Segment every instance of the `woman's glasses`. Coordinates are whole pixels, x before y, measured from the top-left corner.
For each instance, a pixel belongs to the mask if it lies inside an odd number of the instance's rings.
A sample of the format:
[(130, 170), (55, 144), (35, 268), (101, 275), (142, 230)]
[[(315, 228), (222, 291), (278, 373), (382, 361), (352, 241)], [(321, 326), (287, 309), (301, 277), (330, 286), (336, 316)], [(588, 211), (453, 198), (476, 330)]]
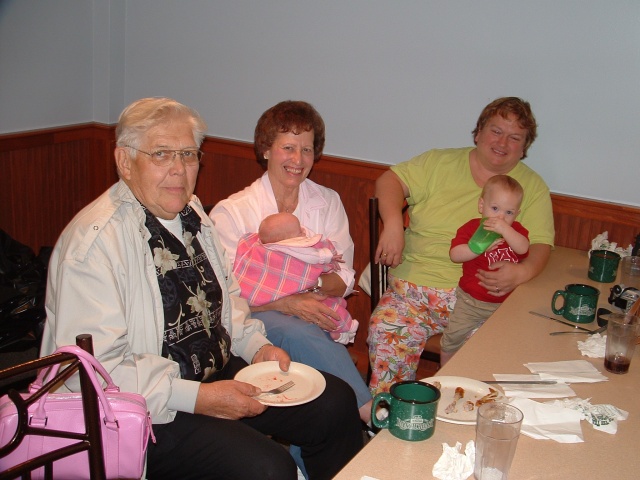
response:
[(124, 146), (130, 148), (136, 151), (150, 156), (152, 162), (159, 167), (166, 167), (172, 165), (177, 155), (179, 155), (186, 166), (191, 166), (197, 165), (201, 160), (204, 154), (202, 151), (195, 149), (173, 150), (159, 150), (152, 152), (146, 152), (130, 146)]

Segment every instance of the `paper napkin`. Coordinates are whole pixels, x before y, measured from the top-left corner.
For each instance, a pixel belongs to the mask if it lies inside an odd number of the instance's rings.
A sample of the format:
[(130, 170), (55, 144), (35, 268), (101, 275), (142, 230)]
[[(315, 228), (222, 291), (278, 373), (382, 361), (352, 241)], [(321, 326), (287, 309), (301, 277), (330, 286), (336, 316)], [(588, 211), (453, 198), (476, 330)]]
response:
[[(504, 392), (505, 396), (513, 398), (562, 398), (575, 396), (575, 392), (564, 382), (560, 382), (556, 384), (500, 384)], [(541, 380), (539, 375), (500, 374), (499, 374), (494, 374), (493, 377), (498, 381), (532, 381)]]
[(521, 429), (521, 433), (535, 439), (544, 439), (553, 440), (560, 443), (579, 443), (584, 442), (580, 422), (582, 416), (581, 412), (560, 405), (540, 403), (529, 399), (521, 398), (515, 398), (510, 403), (514, 406), (520, 409), (523, 413), (524, 417)]
[(473, 440), (467, 443), (464, 454), (460, 452), (462, 446), (460, 442), (456, 442), (455, 446), (451, 447), (446, 443), (442, 443), (443, 453), (434, 466), (431, 474), (436, 478), (442, 480), (464, 480), (468, 478), (473, 474), (475, 459), (475, 445)]
[(603, 381), (608, 381), (608, 378), (596, 369), (592, 364), (585, 360), (573, 360), (569, 361), (547, 362), (528, 363), (523, 365), (533, 373), (537, 373), (541, 379), (545, 379), (561, 381), (568, 383), (593, 383)]
[(573, 399), (554, 400), (547, 403), (573, 409), (581, 412), (582, 418), (591, 424), (594, 429), (614, 435), (617, 431), (617, 422), (628, 419), (628, 412), (609, 404), (602, 404), (592, 405), (587, 398), (586, 400), (577, 397)]
[(622, 246), (618, 246), (617, 242), (610, 242), (608, 239), (608, 231), (605, 231), (594, 238), (591, 243), (592, 248), (589, 252), (589, 258), (592, 250), (607, 250), (612, 251), (618, 253), (622, 257), (627, 256), (632, 254), (632, 249), (633, 247), (630, 243), (626, 248)]
[(597, 333), (598, 334), (589, 335), (587, 340), (577, 342), (578, 347), (582, 354), (582, 355), (593, 358), (604, 358), (605, 354), (606, 344), (606, 335), (602, 336), (601, 334)]

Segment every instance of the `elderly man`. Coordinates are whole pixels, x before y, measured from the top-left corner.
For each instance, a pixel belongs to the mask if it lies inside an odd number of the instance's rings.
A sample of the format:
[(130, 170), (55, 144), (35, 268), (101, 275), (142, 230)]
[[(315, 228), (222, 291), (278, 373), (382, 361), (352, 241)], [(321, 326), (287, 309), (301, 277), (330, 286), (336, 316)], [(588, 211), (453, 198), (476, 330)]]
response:
[(46, 306), (47, 316), (41, 355), (51, 354), (58, 346), (73, 344), (76, 334), (87, 333), (93, 336), (94, 352), (122, 390), (140, 393), (146, 398), (153, 420), (156, 443), (148, 447), (147, 478), (214, 479), (296, 478), (296, 465), (283, 447), (266, 435), (300, 445), (309, 478), (331, 478), (362, 446), (361, 427), (354, 393), (346, 383), (325, 373), (326, 389), (318, 399), (302, 405), (282, 408), (267, 407), (254, 398), (261, 390), (249, 384), (233, 380), (235, 373), (248, 364), (276, 360), (282, 370), (288, 370), (291, 361), (287, 352), (268, 343), (262, 322), (251, 318), (247, 303), (239, 297), (239, 288), (213, 225), (193, 193), (202, 155), (199, 149), (207, 127), (197, 112), (168, 98), (149, 98), (135, 101), (122, 112), (116, 131), (115, 159), (120, 181), (80, 212), (65, 229), (55, 247), (50, 264)]

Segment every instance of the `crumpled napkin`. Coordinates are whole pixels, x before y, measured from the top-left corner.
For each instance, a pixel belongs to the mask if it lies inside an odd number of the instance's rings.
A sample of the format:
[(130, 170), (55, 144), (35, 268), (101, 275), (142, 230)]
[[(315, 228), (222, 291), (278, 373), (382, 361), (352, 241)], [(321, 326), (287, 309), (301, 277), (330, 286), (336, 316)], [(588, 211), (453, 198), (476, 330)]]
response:
[(613, 434), (617, 433), (617, 422), (628, 419), (628, 412), (609, 404), (604, 404), (592, 405), (589, 401), (590, 399), (577, 398), (572, 399), (554, 400), (546, 403), (554, 405), (558, 405), (578, 411), (582, 413), (582, 419), (588, 421), (595, 429), (606, 433)]
[(464, 480), (468, 478), (473, 474), (475, 459), (475, 445), (473, 439), (466, 444), (464, 455), (460, 451), (462, 446), (460, 442), (456, 442), (455, 446), (451, 447), (446, 443), (442, 443), (443, 453), (433, 467), (432, 474), (435, 478), (442, 480)]
[[(565, 383), (559, 382), (556, 384), (500, 384), (504, 392), (505, 396), (513, 398), (559, 398), (575, 396), (575, 392)], [(502, 374), (501, 374), (492, 374), (496, 381), (530, 381), (541, 380), (539, 375)]]
[(616, 242), (609, 242), (608, 237), (608, 231), (605, 231), (594, 238), (591, 243), (591, 249), (589, 252), (589, 257), (592, 250), (608, 250), (617, 253), (622, 257), (631, 255), (633, 246), (631, 244), (626, 248), (618, 247)]
[(571, 360), (569, 361), (545, 362), (537, 362), (524, 364), (531, 372), (539, 374), (541, 379), (545, 379), (561, 381), (568, 383), (593, 383), (603, 381), (608, 381), (608, 378), (595, 368), (592, 364), (585, 360)]
[(521, 410), (525, 414), (521, 428), (521, 433), (535, 439), (546, 439), (553, 440), (559, 443), (580, 443), (584, 441), (581, 428), (580, 421), (582, 418), (582, 413), (576, 410), (553, 404), (541, 403), (528, 399), (520, 398), (515, 398), (510, 403)]
[(587, 336), (589, 337), (584, 341), (578, 341), (577, 343), (578, 347), (582, 354), (582, 355), (593, 358), (604, 358), (605, 354), (606, 344), (606, 340), (607, 336), (598, 333)]

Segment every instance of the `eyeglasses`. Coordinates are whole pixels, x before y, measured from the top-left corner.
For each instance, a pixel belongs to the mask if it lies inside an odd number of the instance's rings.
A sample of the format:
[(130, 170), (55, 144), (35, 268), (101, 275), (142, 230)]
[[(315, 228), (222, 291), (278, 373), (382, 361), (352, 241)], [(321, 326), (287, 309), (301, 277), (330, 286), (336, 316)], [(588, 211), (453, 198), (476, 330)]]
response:
[(191, 166), (197, 165), (201, 160), (204, 154), (202, 151), (196, 149), (174, 150), (158, 150), (150, 153), (143, 151), (131, 146), (125, 145), (126, 148), (130, 148), (136, 151), (150, 156), (153, 163), (160, 167), (166, 167), (172, 165), (177, 155), (179, 155), (186, 166)]

